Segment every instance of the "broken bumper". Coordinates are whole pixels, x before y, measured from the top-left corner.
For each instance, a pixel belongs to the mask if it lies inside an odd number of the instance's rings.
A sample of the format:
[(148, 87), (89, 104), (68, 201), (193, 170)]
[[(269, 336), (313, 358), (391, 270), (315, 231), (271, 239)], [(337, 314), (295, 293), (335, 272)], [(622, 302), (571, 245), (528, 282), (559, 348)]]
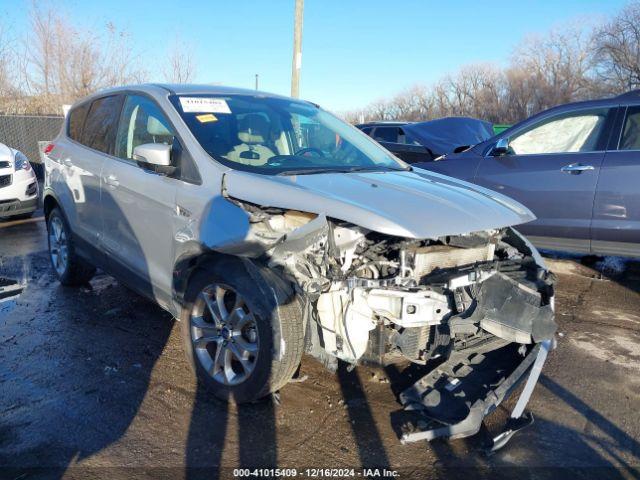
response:
[[(453, 356), (439, 367), (417, 382), (413, 386), (401, 393), (400, 400), (407, 410), (415, 410), (431, 421), (428, 428), (413, 429), (402, 434), (401, 440), (402, 444), (423, 440), (432, 440), (440, 437), (461, 438), (476, 434), (480, 429), (484, 417), (494, 411), (501, 402), (505, 400), (529, 373), (525, 386), (511, 415), (511, 419), (518, 419), (522, 416), (536, 384), (548, 353), (554, 346), (554, 340), (545, 340), (533, 346), (519, 364), (507, 374), (497, 383), (487, 377), (493, 372), (500, 378), (503, 366), (493, 364), (496, 360), (480, 354), (481, 358), (474, 354), (467, 358), (463, 358), (459, 355)], [(491, 352), (500, 357), (502, 349)], [(492, 384), (494, 388), (482, 389)]]

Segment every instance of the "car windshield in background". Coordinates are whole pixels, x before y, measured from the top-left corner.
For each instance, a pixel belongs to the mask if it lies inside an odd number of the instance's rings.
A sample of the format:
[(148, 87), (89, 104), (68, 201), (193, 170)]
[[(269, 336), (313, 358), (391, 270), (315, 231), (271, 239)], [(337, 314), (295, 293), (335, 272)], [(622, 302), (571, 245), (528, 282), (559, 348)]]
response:
[(265, 174), (305, 174), (330, 172), (378, 171), (405, 170), (409, 168), (360, 132), (327, 112), (307, 103), (277, 98), (242, 95), (213, 96), (208, 95), (172, 96), (172, 102), (202, 147), (215, 159), (231, 168)]

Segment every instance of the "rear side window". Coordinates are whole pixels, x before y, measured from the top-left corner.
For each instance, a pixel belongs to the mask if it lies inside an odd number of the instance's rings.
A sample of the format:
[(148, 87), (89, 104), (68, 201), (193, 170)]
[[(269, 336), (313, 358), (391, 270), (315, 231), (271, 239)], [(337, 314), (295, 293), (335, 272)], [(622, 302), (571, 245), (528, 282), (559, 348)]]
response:
[(377, 127), (374, 132), (373, 137), (376, 141), (390, 142), (394, 143), (398, 143), (398, 127)]
[(640, 150), (640, 109), (639, 105), (634, 107), (629, 107), (627, 111), (621, 138), (619, 148), (619, 150)]
[(93, 101), (84, 124), (81, 143), (93, 149), (106, 153), (111, 153), (121, 108), (122, 100), (122, 96), (116, 95), (101, 98)]
[(85, 103), (69, 111), (68, 116), (68, 136), (72, 139), (79, 142), (81, 141), (81, 136), (84, 123), (86, 116), (90, 106), (90, 103)]

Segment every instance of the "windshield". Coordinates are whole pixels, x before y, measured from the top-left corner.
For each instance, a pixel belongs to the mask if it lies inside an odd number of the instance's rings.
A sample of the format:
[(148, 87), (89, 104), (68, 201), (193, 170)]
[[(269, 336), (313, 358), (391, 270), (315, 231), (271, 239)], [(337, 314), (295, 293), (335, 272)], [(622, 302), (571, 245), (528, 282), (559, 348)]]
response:
[(207, 153), (220, 162), (235, 169), (273, 175), (278, 174), (306, 174), (333, 171), (339, 172), (404, 170), (409, 168), (355, 128), (343, 122), (327, 112), (307, 103), (287, 99), (242, 95), (213, 96), (209, 95), (172, 96), (172, 102), (197, 140)]

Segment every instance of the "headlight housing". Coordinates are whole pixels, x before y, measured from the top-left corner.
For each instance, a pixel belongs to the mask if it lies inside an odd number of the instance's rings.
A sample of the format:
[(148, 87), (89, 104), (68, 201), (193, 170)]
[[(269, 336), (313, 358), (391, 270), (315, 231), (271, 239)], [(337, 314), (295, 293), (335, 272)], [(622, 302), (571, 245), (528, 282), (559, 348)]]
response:
[(27, 157), (22, 153), (18, 151), (16, 151), (15, 156), (15, 162), (14, 166), (16, 171), (23, 170), (30, 171), (31, 167), (30, 163)]

